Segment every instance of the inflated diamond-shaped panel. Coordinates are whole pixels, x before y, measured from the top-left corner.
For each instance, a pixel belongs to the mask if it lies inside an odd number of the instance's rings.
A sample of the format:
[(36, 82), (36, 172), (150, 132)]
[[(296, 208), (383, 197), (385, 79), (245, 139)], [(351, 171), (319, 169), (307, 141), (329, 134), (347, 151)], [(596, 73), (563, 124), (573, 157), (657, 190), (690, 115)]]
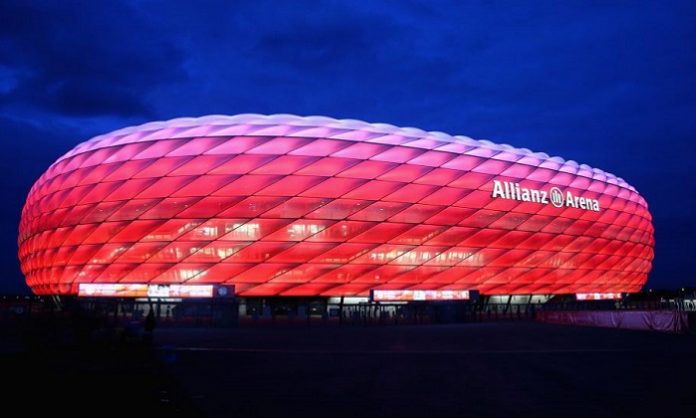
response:
[[(653, 229), (646, 202), (629, 184), (611, 174), (572, 161), (494, 143), (415, 129), (320, 117), (241, 115), (178, 119), (123, 129), (83, 142), (54, 163), (32, 187), (23, 210), (19, 233), (19, 255), (26, 282), (38, 294), (75, 294), (79, 283), (233, 283), (240, 295), (366, 295), (370, 289), (478, 289), (484, 294), (541, 294), (587, 292), (634, 292), (645, 283), (653, 257)], [(531, 201), (515, 193), (516, 188), (548, 192), (553, 188), (598, 203), (599, 210)], [(505, 196), (493, 187), (505, 187)]]

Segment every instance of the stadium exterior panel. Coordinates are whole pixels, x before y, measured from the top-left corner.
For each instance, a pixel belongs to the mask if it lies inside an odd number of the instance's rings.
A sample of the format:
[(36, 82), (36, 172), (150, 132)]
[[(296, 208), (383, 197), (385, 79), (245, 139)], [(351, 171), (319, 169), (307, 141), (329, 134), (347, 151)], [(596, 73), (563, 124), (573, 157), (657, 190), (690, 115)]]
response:
[(36, 294), (76, 294), (80, 283), (187, 284), (233, 284), (240, 296), (366, 296), (371, 289), (414, 290), (477, 290), (483, 294), (549, 294), (639, 291), (646, 281), (653, 258), (653, 229), (646, 202), (631, 185), (611, 174), (576, 162), (482, 140), (408, 128), (323, 117), (246, 115), (175, 119), (122, 129), (84, 142), (57, 160), (33, 185), (23, 209), (19, 231), (19, 258), (27, 283)]

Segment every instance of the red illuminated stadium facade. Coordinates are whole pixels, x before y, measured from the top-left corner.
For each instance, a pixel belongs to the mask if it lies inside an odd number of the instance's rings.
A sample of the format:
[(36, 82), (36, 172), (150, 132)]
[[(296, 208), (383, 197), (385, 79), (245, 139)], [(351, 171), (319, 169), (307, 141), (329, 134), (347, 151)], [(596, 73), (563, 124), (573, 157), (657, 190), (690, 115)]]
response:
[(127, 284), (228, 284), (241, 296), (367, 296), (371, 290), (448, 291), (478, 290), (483, 295), (636, 292), (645, 284), (653, 258), (653, 227), (645, 200), (625, 181), (601, 170), (524, 149), (418, 129), (320, 117), (239, 115), (176, 119), (123, 129), (85, 141), (56, 161), (33, 185), (23, 209), (19, 231), (19, 255), (27, 283), (36, 294), (76, 294), (80, 283)]

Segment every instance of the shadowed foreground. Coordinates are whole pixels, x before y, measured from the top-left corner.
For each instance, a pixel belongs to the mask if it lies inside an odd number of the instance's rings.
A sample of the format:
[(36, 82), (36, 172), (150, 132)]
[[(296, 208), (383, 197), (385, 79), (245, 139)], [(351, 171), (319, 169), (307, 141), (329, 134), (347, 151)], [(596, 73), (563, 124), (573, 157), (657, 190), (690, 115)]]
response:
[(40, 405), (8, 396), (28, 408), (43, 408), (52, 403), (60, 410), (79, 410), (89, 416), (88, 407), (105, 412), (154, 413), (183, 416), (203, 415), (244, 417), (441, 416), (661, 416), (693, 416), (696, 409), (696, 361), (696, 336), (681, 336), (635, 331), (570, 327), (524, 322), (502, 322), (436, 326), (275, 328), (267, 327), (228, 329), (156, 329), (153, 351), (137, 343), (105, 344), (88, 343), (80, 349), (52, 348), (22, 352), (11, 350), (3, 355), (3, 370), (10, 370), (13, 394), (44, 398)]

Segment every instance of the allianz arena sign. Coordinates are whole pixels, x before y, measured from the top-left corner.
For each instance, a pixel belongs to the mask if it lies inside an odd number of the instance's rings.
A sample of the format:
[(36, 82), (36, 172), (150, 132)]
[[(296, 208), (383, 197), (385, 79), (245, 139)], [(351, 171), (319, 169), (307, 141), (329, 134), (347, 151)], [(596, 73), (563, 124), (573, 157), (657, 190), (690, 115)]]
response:
[(492, 197), (507, 199), (525, 202), (530, 202), (544, 204), (551, 204), (556, 207), (569, 207), (600, 212), (599, 200), (574, 195), (570, 190), (564, 194), (558, 187), (552, 187), (547, 190), (543, 190), (521, 187), (519, 183), (504, 181), (494, 180)]

